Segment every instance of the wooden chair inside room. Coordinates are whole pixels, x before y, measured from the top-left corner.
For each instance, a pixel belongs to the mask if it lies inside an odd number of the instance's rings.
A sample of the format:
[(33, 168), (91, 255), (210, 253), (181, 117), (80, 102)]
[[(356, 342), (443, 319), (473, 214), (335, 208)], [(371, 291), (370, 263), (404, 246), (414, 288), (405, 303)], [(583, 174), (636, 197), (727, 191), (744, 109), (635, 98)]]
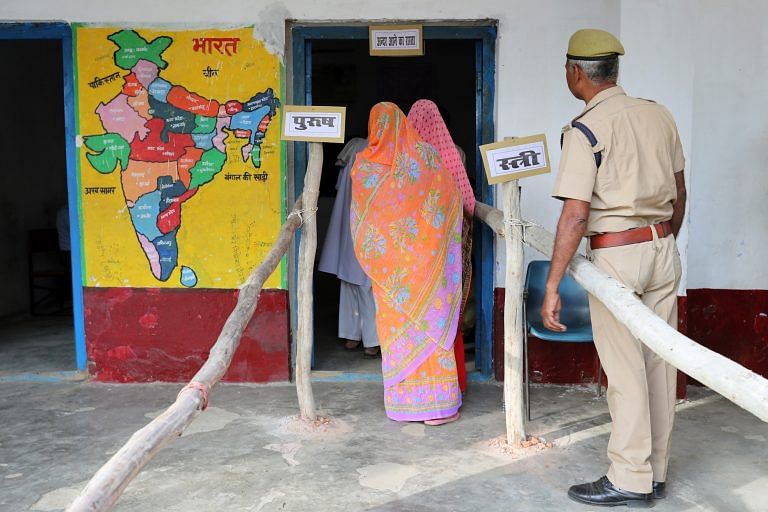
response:
[(29, 289), (29, 306), (31, 315), (43, 315), (60, 314), (66, 311), (70, 288), (69, 284), (70, 276), (68, 261), (69, 255), (60, 250), (58, 242), (58, 234), (56, 229), (37, 229), (28, 231), (27, 244), (28, 279)]

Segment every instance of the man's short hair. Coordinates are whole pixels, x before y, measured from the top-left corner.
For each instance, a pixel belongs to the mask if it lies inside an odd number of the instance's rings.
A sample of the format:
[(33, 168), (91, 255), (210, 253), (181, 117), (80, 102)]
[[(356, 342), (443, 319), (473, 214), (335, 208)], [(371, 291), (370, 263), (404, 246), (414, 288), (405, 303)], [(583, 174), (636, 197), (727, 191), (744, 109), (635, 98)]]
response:
[(596, 60), (588, 60), (568, 59), (567, 62), (569, 68), (574, 65), (580, 67), (591, 81), (598, 86), (607, 83), (616, 83), (618, 79), (619, 69), (619, 60), (617, 56), (612, 58)]

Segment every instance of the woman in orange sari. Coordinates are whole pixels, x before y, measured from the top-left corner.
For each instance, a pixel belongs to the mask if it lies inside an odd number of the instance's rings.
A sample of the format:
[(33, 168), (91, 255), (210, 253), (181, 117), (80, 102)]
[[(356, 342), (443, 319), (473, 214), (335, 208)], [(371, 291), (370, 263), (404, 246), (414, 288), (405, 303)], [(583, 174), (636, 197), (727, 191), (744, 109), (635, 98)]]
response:
[(460, 193), (448, 169), (444, 168), (437, 151), (422, 140), (399, 108), (391, 103), (379, 103), (372, 109), (369, 120), (369, 147), (358, 154), (351, 172), (352, 184), (351, 229), (357, 257), (363, 269), (370, 278), (376, 305), (376, 321), (382, 353), (382, 368), (385, 391), (385, 408), (388, 418), (399, 421), (422, 421), (433, 426), (458, 419), (461, 400), (453, 347), (462, 295), (461, 257), (462, 203)]

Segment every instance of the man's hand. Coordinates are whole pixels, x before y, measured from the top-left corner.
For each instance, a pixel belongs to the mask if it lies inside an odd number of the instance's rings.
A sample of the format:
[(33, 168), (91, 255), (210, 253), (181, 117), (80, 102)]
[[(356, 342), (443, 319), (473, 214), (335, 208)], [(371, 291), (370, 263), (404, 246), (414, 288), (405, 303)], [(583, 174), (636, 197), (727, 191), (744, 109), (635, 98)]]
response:
[(546, 291), (541, 310), (541, 316), (545, 327), (552, 331), (559, 332), (563, 332), (567, 330), (566, 326), (560, 322), (560, 316), (561, 304), (560, 297), (557, 291), (552, 292)]
[(558, 293), (559, 283), (564, 275), (569, 262), (576, 251), (581, 239), (585, 233), (589, 212), (590, 203), (574, 199), (565, 199), (557, 228), (552, 259), (546, 285), (546, 291), (541, 310), (541, 314), (544, 325), (547, 329), (557, 332), (562, 332), (566, 331), (566, 326), (560, 323), (559, 315), (561, 307), (560, 297)]

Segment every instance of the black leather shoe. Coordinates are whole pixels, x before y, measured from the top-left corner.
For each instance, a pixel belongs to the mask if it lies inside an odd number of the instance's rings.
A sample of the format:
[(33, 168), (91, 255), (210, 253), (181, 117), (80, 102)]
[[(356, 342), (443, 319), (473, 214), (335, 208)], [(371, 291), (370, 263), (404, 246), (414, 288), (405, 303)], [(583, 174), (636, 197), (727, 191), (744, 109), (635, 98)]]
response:
[(652, 494), (654, 499), (661, 499), (666, 498), (667, 495), (665, 482), (658, 482), (654, 481), (652, 485), (653, 485), (653, 490)]
[(625, 505), (631, 508), (651, 508), (654, 504), (652, 497), (652, 493), (637, 493), (624, 490), (614, 486), (606, 476), (604, 476), (595, 482), (571, 486), (567, 494), (572, 500), (586, 504), (600, 506), (614, 506)]

